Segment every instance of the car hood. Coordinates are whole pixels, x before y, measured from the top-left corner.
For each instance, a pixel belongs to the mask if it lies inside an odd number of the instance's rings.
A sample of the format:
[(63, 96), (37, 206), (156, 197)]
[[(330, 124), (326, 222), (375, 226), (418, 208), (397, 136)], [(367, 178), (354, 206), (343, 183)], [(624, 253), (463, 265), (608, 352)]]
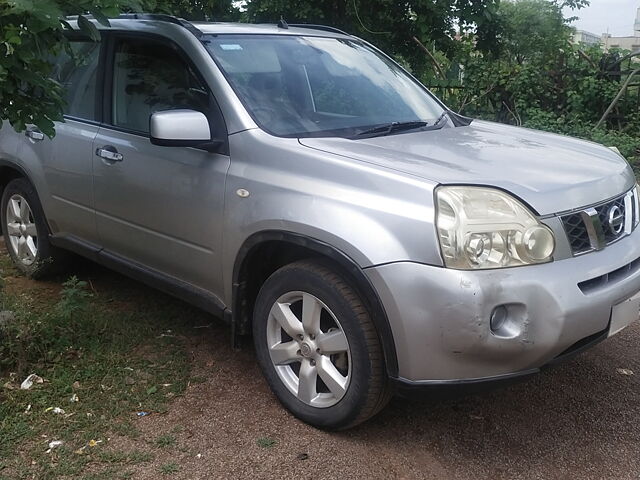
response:
[(300, 143), (304, 146), (370, 163), (416, 176), (440, 184), (466, 184), (495, 186), (511, 192), (527, 203), (541, 215), (561, 212), (596, 203), (620, 194), (633, 186), (635, 178), (627, 162), (612, 150), (597, 144), (569, 137), (484, 121), (474, 121), (470, 126), (446, 127), (439, 130), (418, 132), (354, 140), (339, 138), (300, 138)]

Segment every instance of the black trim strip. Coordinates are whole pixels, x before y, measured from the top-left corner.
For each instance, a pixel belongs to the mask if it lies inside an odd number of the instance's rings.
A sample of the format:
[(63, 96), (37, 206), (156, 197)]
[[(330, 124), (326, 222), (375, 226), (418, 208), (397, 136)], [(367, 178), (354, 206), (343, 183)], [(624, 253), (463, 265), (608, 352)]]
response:
[(247, 261), (252, 251), (265, 242), (282, 242), (306, 248), (331, 259), (340, 265), (354, 282), (357, 289), (363, 296), (368, 305), (382, 345), (387, 370), (389, 377), (396, 377), (398, 373), (398, 362), (393, 335), (385, 309), (375, 289), (367, 276), (356, 262), (343, 252), (326, 243), (308, 236), (286, 231), (269, 230), (252, 234), (243, 244), (239, 250), (234, 264), (232, 294), (232, 306), (231, 310), (234, 314), (232, 321), (234, 336), (249, 333), (251, 324), (251, 318), (246, 318), (245, 291), (246, 279), (252, 274), (248, 270)]
[(390, 379), (395, 391), (401, 396), (412, 398), (413, 397), (430, 396), (453, 397), (490, 390), (510, 385), (526, 379), (535, 374), (569, 360), (588, 349), (608, 338), (609, 326), (606, 329), (586, 337), (575, 343), (541, 367), (521, 371), (513, 373), (489, 377), (466, 379), (413, 381), (400, 377)]
[(104, 266), (182, 300), (214, 315), (228, 322), (230, 318), (230, 314), (226, 312), (226, 308), (219, 298), (210, 292), (173, 277), (124, 258), (92, 244), (83, 241), (74, 236), (69, 235), (50, 236), (50, 242), (55, 246), (69, 250)]
[(407, 398), (413, 398), (427, 396), (430, 398), (438, 397), (443, 398), (454, 397), (486, 391), (501, 387), (505, 387), (526, 379), (540, 372), (540, 369), (535, 368), (510, 374), (500, 375), (500, 376), (455, 380), (439, 380), (413, 381), (403, 378), (390, 378), (393, 389), (398, 395)]

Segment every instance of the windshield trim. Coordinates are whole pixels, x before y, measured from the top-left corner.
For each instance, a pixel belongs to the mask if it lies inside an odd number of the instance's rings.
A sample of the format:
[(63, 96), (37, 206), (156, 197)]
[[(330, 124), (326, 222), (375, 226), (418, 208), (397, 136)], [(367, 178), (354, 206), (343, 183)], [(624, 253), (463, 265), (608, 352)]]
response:
[[(259, 122), (243, 97), (240, 93), (219, 61), (207, 47), (209, 37), (248, 37), (263, 36), (287, 38), (303, 37), (332, 39), (337, 40), (349, 40), (371, 49), (375, 53), (383, 57), (403, 72), (417, 87), (428, 95), (442, 110), (441, 114), (451, 110), (412, 74), (387, 54), (370, 43), (358, 37), (352, 36), (345, 36), (299, 33), (288, 34), (264, 33), (259, 33), (205, 33), (200, 39), (208, 54), (233, 91), (247, 113), (253, 121), (256, 127), (270, 135), (279, 138), (329, 138), (333, 137), (348, 138), (358, 133), (358, 130), (363, 130), (374, 127), (380, 124), (305, 132), (296, 132), (288, 134), (280, 134), (270, 130)], [(330, 135), (343, 131), (351, 133), (344, 135)], [(390, 133), (392, 135), (409, 133), (404, 131)]]

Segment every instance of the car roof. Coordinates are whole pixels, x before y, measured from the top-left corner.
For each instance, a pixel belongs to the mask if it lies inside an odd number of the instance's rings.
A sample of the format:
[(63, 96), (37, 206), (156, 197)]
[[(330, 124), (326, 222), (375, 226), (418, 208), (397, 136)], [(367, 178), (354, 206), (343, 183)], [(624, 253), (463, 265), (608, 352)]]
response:
[[(110, 20), (110, 27), (105, 27), (92, 17), (86, 16), (100, 29), (136, 30), (143, 25), (147, 27), (155, 25), (161, 27), (168, 24), (181, 25), (198, 36), (202, 34), (246, 34), (294, 36), (298, 35), (343, 38), (353, 38), (348, 34), (330, 26), (303, 24), (296, 24), (288, 25), (282, 22), (278, 24), (262, 24), (219, 22), (191, 22), (168, 15), (154, 14), (124, 14)], [(71, 16), (66, 18), (74, 29), (78, 29), (77, 16)]]

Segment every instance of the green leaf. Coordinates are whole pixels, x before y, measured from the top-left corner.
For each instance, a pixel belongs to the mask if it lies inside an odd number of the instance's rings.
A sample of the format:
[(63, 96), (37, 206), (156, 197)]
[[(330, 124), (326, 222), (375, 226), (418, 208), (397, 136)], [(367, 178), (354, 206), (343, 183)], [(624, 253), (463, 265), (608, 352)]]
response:
[(102, 25), (107, 27), (111, 26), (109, 20), (100, 7), (95, 7), (91, 9), (90, 10), (90, 11), (96, 20)]
[(99, 41), (101, 37), (100, 38), (100, 33), (96, 26), (83, 15), (78, 15), (78, 25), (81, 30), (88, 35), (94, 41)]
[(135, 12), (142, 12), (144, 9), (141, 1), (137, 0), (128, 0), (128, 5), (131, 10)]
[(146, 393), (149, 395), (154, 394), (156, 393), (158, 389), (155, 385), (147, 389)]

